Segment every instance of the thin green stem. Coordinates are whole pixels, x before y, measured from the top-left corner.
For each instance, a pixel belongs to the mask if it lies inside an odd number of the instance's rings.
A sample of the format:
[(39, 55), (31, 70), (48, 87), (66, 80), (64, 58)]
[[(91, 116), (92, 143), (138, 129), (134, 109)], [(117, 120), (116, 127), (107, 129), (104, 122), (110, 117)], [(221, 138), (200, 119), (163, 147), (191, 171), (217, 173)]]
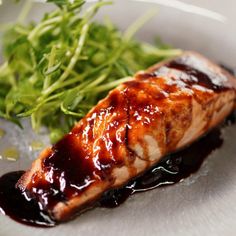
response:
[(17, 21), (19, 24), (23, 24), (29, 13), (32, 7), (32, 0), (26, 0), (21, 11), (19, 16), (18, 17)]
[(61, 82), (62, 82), (67, 78), (74, 67), (82, 51), (85, 41), (89, 28), (89, 24), (85, 24), (82, 28), (81, 33), (81, 35), (78, 41), (77, 48), (76, 46), (75, 52), (73, 56), (70, 61), (69, 65), (57, 81), (51, 86), (47, 89), (42, 92), (45, 95), (47, 95), (51, 93), (57, 89), (57, 88)]
[(92, 91), (98, 93), (106, 91), (111, 89), (121, 84), (132, 80), (134, 78), (130, 77), (127, 77), (117, 80), (111, 82), (103, 85), (98, 86), (95, 88), (91, 88), (93, 89), (89, 88), (84, 90), (84, 92), (90, 92)]
[[(55, 62), (56, 52), (56, 47), (57, 46), (53, 45), (51, 50), (48, 62), (48, 68), (47, 68), (48, 70), (53, 66)], [(48, 74), (45, 78), (43, 88), (44, 90), (48, 88), (51, 82), (51, 76), (49, 75)]]
[(147, 43), (142, 43), (142, 48), (148, 53), (155, 55), (159, 57), (171, 57), (180, 55), (183, 51), (180, 49), (171, 49), (173, 48), (167, 49), (161, 49)]
[(150, 10), (141, 17), (136, 20), (124, 33), (124, 40), (126, 41), (130, 41), (132, 37), (136, 34), (139, 29), (143, 27), (144, 23), (145, 24), (152, 18), (156, 15), (157, 11), (155, 10)]
[(62, 16), (57, 16), (51, 19), (45, 20), (45, 21), (40, 23), (30, 32), (28, 36), (28, 40), (33, 44), (34, 44), (34, 38), (36, 38), (38, 33), (45, 27), (51, 24), (59, 23), (62, 19)]

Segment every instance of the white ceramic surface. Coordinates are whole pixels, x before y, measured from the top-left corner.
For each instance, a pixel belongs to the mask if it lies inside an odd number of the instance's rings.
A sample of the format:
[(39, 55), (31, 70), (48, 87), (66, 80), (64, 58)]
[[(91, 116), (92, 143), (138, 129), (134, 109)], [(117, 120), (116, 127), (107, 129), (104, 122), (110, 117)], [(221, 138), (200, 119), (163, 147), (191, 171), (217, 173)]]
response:
[[(223, 235), (227, 236), (236, 235), (236, 203), (236, 126), (225, 129), (223, 134), (225, 141), (223, 147), (213, 153), (209, 157), (198, 172), (180, 183), (167, 188), (156, 189), (151, 191), (133, 196), (121, 206), (115, 209), (95, 209), (84, 214), (73, 221), (63, 224), (51, 229), (43, 229), (24, 226), (13, 221), (6, 216), (0, 215), (0, 236), (13, 236), (17, 235), (24, 236), (62, 236), (66, 235), (75, 236), (81, 235), (86, 236), (114, 235), (113, 236), (128, 235), (142, 236), (146, 235), (173, 236)], [(236, 17), (235, 13), (236, 5), (236, 0), (187, 0), (183, 1), (171, 0), (154, 0), (140, 1), (116, 0), (114, 5), (103, 9), (98, 15), (99, 20), (104, 14), (110, 16), (123, 30), (136, 18), (152, 7), (160, 10), (157, 16), (147, 24), (138, 34), (138, 38), (149, 41), (156, 35), (160, 35), (163, 40), (177, 47), (198, 51), (218, 62), (222, 62), (236, 68)], [(20, 148), (21, 154), (19, 161), (15, 162), (0, 161), (0, 175), (10, 171), (28, 168), (36, 155), (29, 150), (28, 146), (32, 139), (39, 139), (31, 132), (26, 120), (26, 128), (21, 130), (6, 121), (0, 120), (0, 126), (7, 130), (7, 135), (0, 142), (0, 150), (7, 146), (14, 144)], [(9, 0), (3, 0), (4, 4), (0, 8), (0, 24), (15, 17), (19, 11), (18, 6), (11, 5)], [(37, 3), (31, 13), (31, 18), (37, 19), (50, 6)], [(47, 143), (47, 136), (43, 135), (42, 139)], [(209, 9), (208, 11), (199, 8)]]

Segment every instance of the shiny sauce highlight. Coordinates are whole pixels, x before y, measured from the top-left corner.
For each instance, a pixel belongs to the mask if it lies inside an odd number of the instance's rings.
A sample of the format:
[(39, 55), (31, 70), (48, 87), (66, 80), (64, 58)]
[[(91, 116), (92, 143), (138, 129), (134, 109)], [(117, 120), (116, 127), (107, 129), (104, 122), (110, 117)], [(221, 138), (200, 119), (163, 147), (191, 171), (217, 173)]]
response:
[(23, 193), (17, 188), (15, 186), (20, 177), (26, 172), (22, 171), (17, 171), (15, 172), (11, 172), (4, 175), (0, 179), (0, 212), (10, 217), (14, 220), (20, 223), (31, 226), (44, 227), (49, 227), (53, 226), (57, 223), (47, 215), (47, 213), (40, 209), (40, 205), (34, 199), (30, 199)]

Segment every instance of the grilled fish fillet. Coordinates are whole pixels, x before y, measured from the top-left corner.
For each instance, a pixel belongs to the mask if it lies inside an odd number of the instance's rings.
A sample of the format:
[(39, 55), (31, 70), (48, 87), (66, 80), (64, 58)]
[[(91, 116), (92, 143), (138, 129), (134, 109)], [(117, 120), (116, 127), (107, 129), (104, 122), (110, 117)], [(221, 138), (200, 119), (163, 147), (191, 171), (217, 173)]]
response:
[(195, 52), (185, 52), (180, 56), (173, 59), (153, 66), (146, 71), (137, 73), (132, 80), (122, 84), (110, 92), (108, 96), (97, 104), (64, 138), (52, 147), (43, 151), (37, 160), (33, 162), (31, 169), (24, 174), (16, 185), (29, 196), (35, 198), (51, 217), (58, 221), (66, 221), (79, 211), (85, 209), (97, 200), (107, 190), (121, 186), (144, 172), (166, 155), (190, 144), (221, 122), (234, 109), (236, 97), (236, 79), (226, 71)]

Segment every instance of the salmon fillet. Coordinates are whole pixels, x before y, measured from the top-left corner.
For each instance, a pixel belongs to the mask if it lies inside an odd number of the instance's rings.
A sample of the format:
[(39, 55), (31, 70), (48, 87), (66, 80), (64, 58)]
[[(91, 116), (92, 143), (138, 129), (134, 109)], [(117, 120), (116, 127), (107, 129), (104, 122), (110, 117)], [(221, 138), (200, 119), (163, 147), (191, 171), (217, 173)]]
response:
[(42, 209), (46, 210), (52, 218), (59, 222), (68, 220), (78, 212), (88, 208), (106, 191), (123, 185), (133, 178), (138, 176), (157, 163), (166, 155), (190, 144), (224, 120), (234, 109), (236, 97), (236, 79), (223, 69), (195, 52), (186, 52), (178, 57), (155, 65), (147, 70), (136, 74), (132, 80), (122, 84), (110, 92), (106, 98), (102, 100), (81, 120), (75, 126), (68, 134), (52, 147), (45, 149), (33, 163), (31, 169), (26, 172), (16, 185), (29, 196), (35, 198), (40, 204)]

